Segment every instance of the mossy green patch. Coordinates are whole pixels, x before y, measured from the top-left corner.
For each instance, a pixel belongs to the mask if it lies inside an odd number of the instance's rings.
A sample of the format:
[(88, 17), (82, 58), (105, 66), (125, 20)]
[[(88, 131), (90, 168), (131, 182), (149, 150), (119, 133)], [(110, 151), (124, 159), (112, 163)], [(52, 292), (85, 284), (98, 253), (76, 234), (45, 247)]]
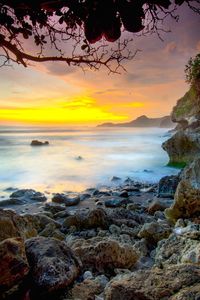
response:
[(166, 165), (169, 167), (178, 168), (178, 169), (182, 169), (188, 164), (185, 162), (170, 162)]

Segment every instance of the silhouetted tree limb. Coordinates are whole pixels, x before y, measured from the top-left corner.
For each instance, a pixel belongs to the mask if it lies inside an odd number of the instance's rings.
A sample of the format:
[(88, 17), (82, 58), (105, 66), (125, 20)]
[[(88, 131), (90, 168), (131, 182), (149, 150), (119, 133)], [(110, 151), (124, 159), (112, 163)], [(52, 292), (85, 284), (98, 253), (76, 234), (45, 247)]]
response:
[(117, 72), (124, 60), (129, 60), (133, 58), (135, 54), (129, 51), (129, 41), (125, 38), (121, 37), (123, 31), (145, 34), (155, 32), (160, 36), (159, 32), (164, 30), (163, 23), (167, 16), (178, 20), (176, 13), (177, 7), (181, 5), (185, 2), (195, 13), (200, 13), (200, 0), (88, 0), (37, 0), (33, 1), (25, 0), (0, 0), (0, 44), (2, 65), (6, 65), (11, 62), (15, 62), (21, 64), (25, 67), (31, 62), (61, 61), (68, 65), (85, 66), (98, 70), (101, 66), (106, 66), (110, 72)]

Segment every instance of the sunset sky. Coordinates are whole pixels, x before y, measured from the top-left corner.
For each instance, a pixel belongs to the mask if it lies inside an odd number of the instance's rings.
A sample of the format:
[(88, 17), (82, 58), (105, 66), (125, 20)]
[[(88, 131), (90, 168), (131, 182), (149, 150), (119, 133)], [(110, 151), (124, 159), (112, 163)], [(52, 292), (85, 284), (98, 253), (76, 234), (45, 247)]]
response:
[(0, 125), (7, 125), (69, 125), (95, 125), (106, 121), (119, 122), (131, 120), (143, 114), (153, 117), (157, 117), (169, 114), (176, 102), (188, 89), (184, 76), (184, 67), (190, 57), (196, 55), (200, 50), (200, 36), (199, 32), (200, 24), (199, 17), (184, 7), (180, 10), (180, 22), (175, 24), (173, 20), (166, 26), (173, 31), (163, 35), (164, 41), (160, 40), (156, 35), (147, 37), (137, 37), (132, 45), (132, 49), (142, 49), (133, 60), (126, 65), (127, 72), (120, 75), (107, 75), (108, 71), (104, 69), (96, 72), (92, 71), (83, 72), (80, 68), (73, 68), (67, 67), (61, 63), (48, 63), (41, 65), (36, 64), (26, 69), (21, 66), (5, 67), (0, 69)]

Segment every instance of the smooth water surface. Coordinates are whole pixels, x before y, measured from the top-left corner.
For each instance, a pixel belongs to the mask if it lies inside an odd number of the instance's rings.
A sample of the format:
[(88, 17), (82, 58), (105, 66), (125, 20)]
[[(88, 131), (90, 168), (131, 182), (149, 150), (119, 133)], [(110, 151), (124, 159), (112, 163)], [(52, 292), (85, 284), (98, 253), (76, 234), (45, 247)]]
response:
[[(139, 181), (143, 181), (156, 182), (163, 176), (170, 174), (176, 174), (178, 170), (166, 167), (168, 161), (168, 157), (161, 147), (162, 142), (168, 138), (167, 129), (151, 128), (89, 128), (78, 130), (52, 130), (43, 128), (37, 129), (6, 129), (0, 128), (0, 191), (9, 187), (22, 188), (32, 188), (42, 191), (80, 191), (86, 188), (102, 184), (110, 184), (109, 179), (113, 176), (117, 176), (123, 179), (130, 177)], [(50, 146), (33, 147), (29, 144), (34, 138), (42, 141), (49, 140)]]

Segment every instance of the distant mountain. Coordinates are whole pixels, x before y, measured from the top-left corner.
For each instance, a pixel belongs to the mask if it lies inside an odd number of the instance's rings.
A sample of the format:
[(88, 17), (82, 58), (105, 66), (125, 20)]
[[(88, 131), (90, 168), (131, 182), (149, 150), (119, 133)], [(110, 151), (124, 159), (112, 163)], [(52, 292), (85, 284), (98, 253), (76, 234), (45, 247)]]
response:
[(148, 118), (147, 116), (143, 115), (134, 120), (124, 123), (104, 123), (97, 126), (98, 127), (154, 127), (169, 128), (174, 127), (174, 123), (172, 121), (170, 116), (166, 116), (159, 118)]

